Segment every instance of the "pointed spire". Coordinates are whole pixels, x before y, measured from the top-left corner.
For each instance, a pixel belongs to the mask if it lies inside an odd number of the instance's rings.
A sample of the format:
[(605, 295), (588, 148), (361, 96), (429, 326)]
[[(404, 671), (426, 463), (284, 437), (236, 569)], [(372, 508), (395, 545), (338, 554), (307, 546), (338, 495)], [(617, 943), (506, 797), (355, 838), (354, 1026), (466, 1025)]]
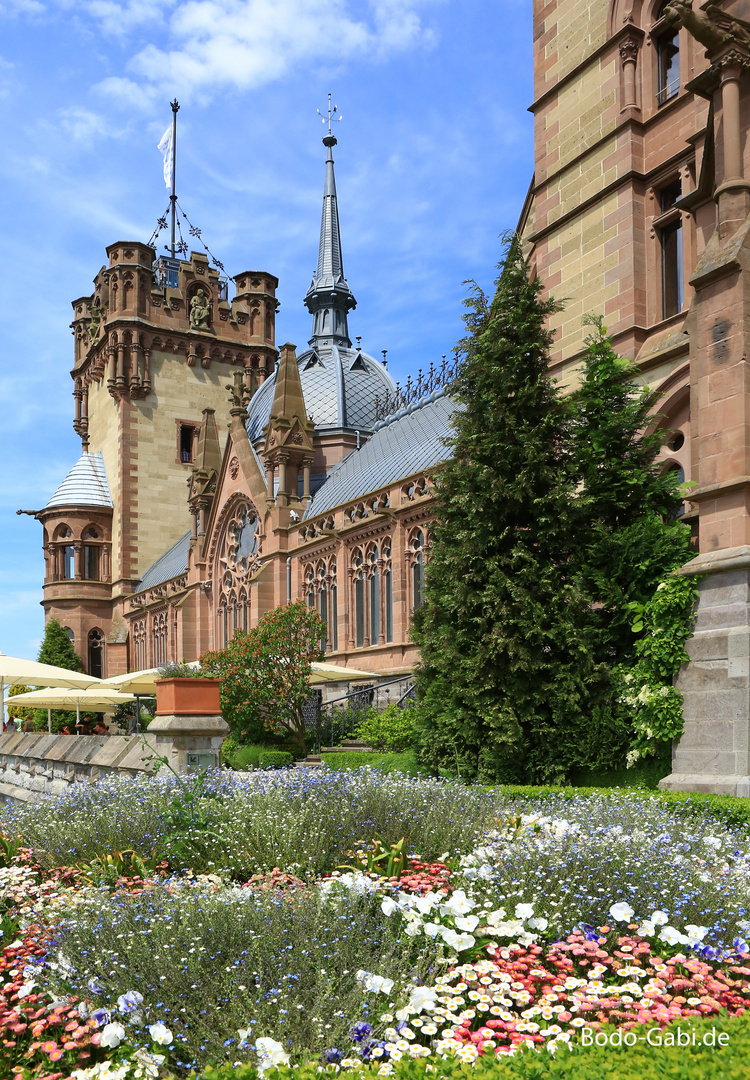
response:
[[(264, 429), (265, 445), (263, 455), (268, 468), (279, 467), (279, 485), (277, 502), (284, 506), (297, 500), (298, 484), (297, 477), (302, 469), (305, 475), (303, 489), (306, 497), (309, 493), (310, 468), (315, 454), (313, 442), (314, 423), (308, 418), (294, 344), (288, 343), (281, 347), (277, 370), (273, 403), (268, 423)], [(269, 485), (269, 498), (272, 498), (272, 491)]]
[(222, 459), (217, 428), (215, 418), (215, 410), (206, 407), (203, 411), (204, 420), (200, 429), (194, 469), (208, 473), (220, 471)]
[(313, 318), (312, 337), (309, 342), (312, 347), (329, 346), (334, 343), (348, 348), (352, 346), (348, 333), (347, 313), (356, 306), (356, 301), (344, 276), (333, 156), (332, 149), (338, 140), (329, 131), (322, 141), (327, 148), (326, 168), (317, 270), (304, 301)]

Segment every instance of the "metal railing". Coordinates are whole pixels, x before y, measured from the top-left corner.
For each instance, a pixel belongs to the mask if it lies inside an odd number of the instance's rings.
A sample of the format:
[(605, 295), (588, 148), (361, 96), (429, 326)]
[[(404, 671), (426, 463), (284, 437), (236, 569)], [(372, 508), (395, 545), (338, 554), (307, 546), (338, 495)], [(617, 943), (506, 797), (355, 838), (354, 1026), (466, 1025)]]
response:
[(323, 703), (321, 691), (317, 691), (309, 698), (303, 710), (309, 745), (312, 753), (320, 753), (322, 747), (338, 746), (345, 738), (357, 738), (357, 730), (372, 707), (383, 709), (394, 703), (403, 708), (416, 699), (416, 689), (412, 677), (406, 676), (377, 684), (363, 685), (352, 691)]

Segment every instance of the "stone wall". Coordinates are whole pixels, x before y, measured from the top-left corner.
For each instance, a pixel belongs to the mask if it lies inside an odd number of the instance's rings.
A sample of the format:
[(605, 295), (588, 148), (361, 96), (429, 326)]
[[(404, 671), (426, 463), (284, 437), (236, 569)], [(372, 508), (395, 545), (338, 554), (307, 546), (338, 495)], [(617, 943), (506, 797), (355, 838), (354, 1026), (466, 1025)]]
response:
[(73, 783), (95, 783), (102, 777), (115, 773), (151, 775), (164, 766), (155, 761), (155, 757), (166, 758), (174, 772), (188, 772), (198, 768), (220, 764), (220, 746), (229, 729), (220, 716), (159, 716), (151, 723), (149, 731), (143, 735), (123, 736), (87, 736), (35, 733), (8, 733), (0, 735), (0, 801), (40, 802), (45, 795), (55, 796), (65, 793)]

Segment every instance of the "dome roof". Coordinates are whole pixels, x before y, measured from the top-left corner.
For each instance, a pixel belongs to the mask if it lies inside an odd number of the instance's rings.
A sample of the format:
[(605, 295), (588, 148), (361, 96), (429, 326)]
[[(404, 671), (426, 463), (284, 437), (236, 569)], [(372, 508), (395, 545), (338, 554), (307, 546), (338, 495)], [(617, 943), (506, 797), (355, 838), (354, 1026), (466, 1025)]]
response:
[(84, 452), (46, 504), (45, 509), (64, 506), (86, 506), (109, 509), (113, 507), (102, 454)]
[[(346, 428), (371, 432), (376, 422), (376, 398), (382, 402), (386, 394), (394, 394), (396, 389), (394, 381), (381, 362), (359, 350), (331, 344), (327, 348), (309, 349), (296, 357), (307, 411), (318, 429), (335, 428)], [(249, 403), (247, 429), (251, 444), (263, 438), (263, 430), (268, 423), (273, 402), (276, 377), (275, 371), (259, 388)]]

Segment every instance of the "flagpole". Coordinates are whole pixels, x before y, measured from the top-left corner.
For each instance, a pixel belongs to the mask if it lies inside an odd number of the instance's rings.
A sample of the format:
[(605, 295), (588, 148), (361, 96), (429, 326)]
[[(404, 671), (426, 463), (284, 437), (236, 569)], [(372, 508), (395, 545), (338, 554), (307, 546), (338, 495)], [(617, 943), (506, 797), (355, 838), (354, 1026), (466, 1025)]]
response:
[(177, 201), (176, 190), (176, 132), (177, 128), (176, 121), (179, 108), (179, 104), (175, 98), (170, 104), (173, 112), (172, 127), (172, 158), (171, 181), (172, 189), (170, 198), (171, 208), (171, 258), (175, 259), (176, 237), (176, 205)]

